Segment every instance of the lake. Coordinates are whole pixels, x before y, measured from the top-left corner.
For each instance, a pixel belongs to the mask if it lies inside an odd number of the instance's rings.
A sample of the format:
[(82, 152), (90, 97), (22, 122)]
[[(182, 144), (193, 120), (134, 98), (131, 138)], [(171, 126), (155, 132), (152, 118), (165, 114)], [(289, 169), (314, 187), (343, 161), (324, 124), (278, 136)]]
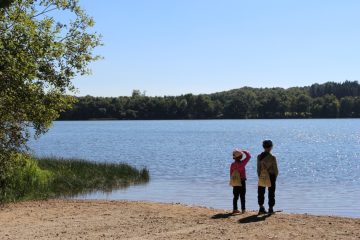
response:
[(277, 157), (280, 174), (278, 178), (275, 209), (293, 213), (304, 213), (360, 217), (360, 119), (325, 119), (323, 120), (229, 120), (169, 121), (77, 121), (55, 122), (49, 132), (38, 140), (31, 141), (30, 146), (34, 154), (41, 156), (73, 157), (105, 162), (125, 162), (140, 167), (146, 166), (150, 170), (151, 178), (149, 184), (132, 186), (125, 189), (114, 190), (110, 193), (95, 192), (80, 196), (77, 198), (98, 199), (112, 199), (145, 200), (163, 202), (170, 202), (204, 206), (225, 209), (232, 209), (232, 189), (228, 184), (229, 167), (232, 162), (232, 150), (236, 147), (247, 149), (254, 155), (247, 167), (247, 209), (257, 210), (257, 190), (256, 157), (262, 150), (261, 145), (263, 139), (272, 139), (274, 143), (273, 154)]

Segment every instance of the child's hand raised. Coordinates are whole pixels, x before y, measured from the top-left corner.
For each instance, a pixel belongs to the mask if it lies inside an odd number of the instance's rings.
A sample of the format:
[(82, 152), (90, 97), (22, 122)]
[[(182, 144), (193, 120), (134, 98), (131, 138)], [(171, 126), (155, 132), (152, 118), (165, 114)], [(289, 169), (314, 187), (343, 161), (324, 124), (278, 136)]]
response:
[(247, 150), (242, 150), (243, 153), (248, 156), (251, 156), (250, 152)]

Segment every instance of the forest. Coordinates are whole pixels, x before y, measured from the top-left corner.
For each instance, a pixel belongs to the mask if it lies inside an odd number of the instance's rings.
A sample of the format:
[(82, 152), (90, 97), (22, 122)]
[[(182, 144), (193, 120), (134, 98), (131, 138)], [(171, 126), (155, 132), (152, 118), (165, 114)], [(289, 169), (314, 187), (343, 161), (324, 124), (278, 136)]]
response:
[(72, 109), (65, 112), (61, 113), (59, 120), (89, 120), (104, 119), (137, 120), (176, 119), (270, 119), (293, 118), (356, 118), (360, 117), (360, 84), (356, 81), (346, 81), (341, 83), (331, 82), (303, 87), (279, 88), (257, 88), (245, 87), (228, 91), (221, 92), (210, 94), (202, 94), (198, 95), (188, 94), (177, 96), (149, 97), (137, 89), (133, 91), (132, 96), (108, 97), (95, 97), (91, 96), (77, 97), (77, 101)]

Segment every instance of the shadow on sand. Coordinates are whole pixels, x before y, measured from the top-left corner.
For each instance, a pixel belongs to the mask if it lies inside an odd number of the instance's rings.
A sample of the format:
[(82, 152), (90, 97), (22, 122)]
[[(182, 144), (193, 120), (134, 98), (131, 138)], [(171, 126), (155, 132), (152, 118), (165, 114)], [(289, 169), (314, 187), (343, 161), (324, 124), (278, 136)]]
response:
[(255, 214), (257, 215), (252, 215), (238, 220), (238, 221), (240, 224), (244, 224), (258, 222), (265, 221), (269, 216), (270, 218), (271, 214), (259, 215)]
[[(261, 215), (256, 214), (250, 216), (244, 217), (238, 220), (238, 223), (242, 224), (246, 224), (249, 223), (265, 221), (267, 218), (271, 216), (271, 214), (267, 214)], [(220, 213), (212, 216), (211, 219), (224, 219), (229, 218), (233, 216), (241, 216), (240, 214), (226, 213)]]
[(216, 214), (211, 217), (211, 219), (223, 219), (228, 218), (232, 216), (236, 216), (234, 214), (230, 213), (218, 213), (220, 214)]

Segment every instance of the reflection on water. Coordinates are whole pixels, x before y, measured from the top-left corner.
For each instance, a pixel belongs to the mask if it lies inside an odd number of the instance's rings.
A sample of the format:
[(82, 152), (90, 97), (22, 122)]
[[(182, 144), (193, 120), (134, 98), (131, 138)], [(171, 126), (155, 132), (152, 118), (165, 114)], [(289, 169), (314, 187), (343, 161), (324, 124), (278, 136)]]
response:
[(360, 217), (360, 133), (360, 120), (217, 120), (215, 121), (100, 121), (56, 122), (49, 133), (31, 145), (37, 155), (52, 155), (64, 157), (74, 157), (100, 161), (125, 162), (140, 167), (146, 166), (150, 169), (151, 180), (148, 184), (135, 186), (106, 193), (97, 192), (80, 196), (82, 198), (147, 200), (165, 202), (176, 202), (220, 208), (231, 209), (232, 190), (228, 185), (228, 169), (231, 162), (231, 152), (234, 147), (248, 148), (254, 156), (247, 168), (247, 209), (257, 209), (256, 154), (261, 152), (261, 141), (266, 138), (271, 138), (275, 144), (274, 153), (277, 157), (280, 170), (277, 188), (277, 208), (289, 212), (339, 215)]

